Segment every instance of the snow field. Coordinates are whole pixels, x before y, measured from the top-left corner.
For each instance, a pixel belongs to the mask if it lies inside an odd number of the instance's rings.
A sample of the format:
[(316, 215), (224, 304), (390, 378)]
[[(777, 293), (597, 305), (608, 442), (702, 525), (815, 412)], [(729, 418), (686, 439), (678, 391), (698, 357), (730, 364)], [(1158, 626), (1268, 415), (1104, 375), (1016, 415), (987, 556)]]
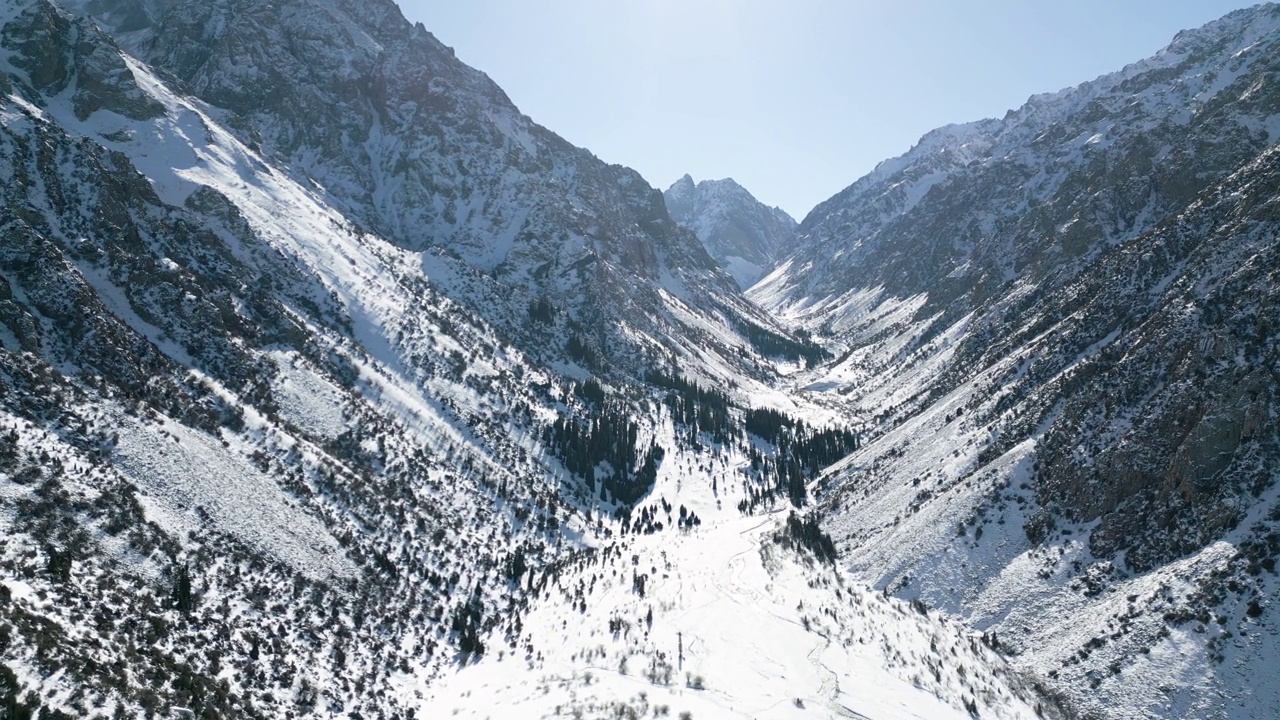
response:
[[(590, 559), (559, 574), (523, 619), (523, 634), (515, 649), (492, 637), (489, 652), (425, 689), (406, 679), (406, 692), (422, 693), (424, 717), (493, 718), (597, 717), (612, 713), (690, 714), (697, 718), (967, 718), (966, 702), (976, 703), (985, 717), (1032, 718), (1035, 702), (1000, 659), (959, 627), (859, 586), (840, 571), (783, 549), (771, 540), (787, 511), (780, 506), (764, 516), (744, 517), (735, 510), (740, 489), (734, 474), (746, 461), (735, 454), (703, 456), (670, 448), (651, 497), (640, 506), (657, 508), (668, 528), (652, 535), (629, 535), (599, 540), (600, 550)], [(702, 525), (685, 531), (673, 528), (681, 506), (700, 517)], [(718, 478), (719, 497), (711, 492), (712, 476)], [(643, 576), (644, 594), (636, 592), (637, 576)], [(664, 499), (673, 508), (669, 518), (661, 508)]]

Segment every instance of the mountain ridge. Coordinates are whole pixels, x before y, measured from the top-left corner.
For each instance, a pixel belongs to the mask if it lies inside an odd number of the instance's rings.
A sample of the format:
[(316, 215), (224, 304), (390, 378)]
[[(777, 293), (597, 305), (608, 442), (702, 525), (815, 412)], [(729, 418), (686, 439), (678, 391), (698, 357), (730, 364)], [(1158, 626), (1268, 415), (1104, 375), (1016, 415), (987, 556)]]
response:
[[(638, 376), (667, 353), (660, 345), (716, 347), (727, 363), (737, 363), (738, 346), (760, 336), (774, 345), (794, 343), (776, 323), (739, 297), (734, 286), (693, 238), (669, 219), (660, 194), (631, 169), (604, 163), (524, 116), (486, 75), (462, 63), (425, 29), (410, 24), (390, 0), (374, 4), (294, 2), (268, 6), (173, 1), (93, 0), (80, 6), (107, 16), (146, 17), (151, 24), (127, 33), (130, 50), (227, 115), (226, 124), (245, 144), (262, 149), (304, 185), (311, 184), (359, 225), (414, 252), (426, 252), (441, 276), (455, 275), (454, 296), (533, 350), (545, 348), (547, 337), (528, 333), (526, 308), (545, 301), (579, 326), (575, 341), (602, 360), (593, 372), (615, 364)], [(684, 321), (682, 303), (709, 309), (710, 323), (725, 326), (725, 332), (710, 334)], [(736, 333), (741, 337), (727, 345), (721, 340)]]
[[(1272, 676), (1248, 670), (1274, 651), (1265, 639), (1277, 595), (1273, 575), (1259, 564), (1271, 537), (1279, 459), (1276, 434), (1265, 426), (1277, 414), (1272, 302), (1275, 259), (1267, 242), (1274, 218), (1274, 168), (1280, 101), (1271, 79), (1280, 56), (1280, 7), (1264, 4), (1184, 33), (1154, 58), (1067, 91), (1037, 96), (1002, 119), (941, 128), (814, 210), (800, 226), (796, 252), (748, 295), (828, 345), (837, 362), (794, 379), (793, 387), (865, 421), (871, 440), (823, 478), (825, 522), (858, 575), (886, 591), (947, 610), (999, 635), (1013, 656), (1077, 689), (1082, 710), (1108, 716), (1262, 717), (1279, 701)], [(1173, 667), (1202, 680), (1192, 689), (1150, 690)], [(1185, 641), (1186, 653), (1170, 654), (1167, 644)]]

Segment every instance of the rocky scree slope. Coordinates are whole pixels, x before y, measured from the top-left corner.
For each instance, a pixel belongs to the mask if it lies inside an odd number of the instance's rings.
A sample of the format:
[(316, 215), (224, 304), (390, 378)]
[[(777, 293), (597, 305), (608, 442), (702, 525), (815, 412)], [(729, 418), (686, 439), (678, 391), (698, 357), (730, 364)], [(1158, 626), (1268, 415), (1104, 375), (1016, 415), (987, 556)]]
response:
[(1275, 654), (1277, 529), (1276, 481), (1280, 474), (1276, 310), (1276, 140), (1280, 138), (1280, 7), (1264, 4), (1180, 35), (1160, 55), (1076, 88), (1036, 98), (1004, 118), (939, 129), (814, 211), (800, 227), (797, 251), (750, 292), (753, 298), (828, 340), (839, 361), (798, 381), (798, 386), (860, 418), (876, 436), (824, 481), (829, 524), (854, 568), (877, 585), (948, 610), (998, 634), (1007, 652), (1049, 675), (1088, 708), (1111, 717), (1266, 717), (1280, 704), (1280, 685), (1262, 660)]
[(766, 206), (731, 179), (695, 181), (686, 174), (663, 193), (666, 206), (672, 218), (695, 233), (709, 254), (734, 277), (740, 288), (746, 290), (773, 268), (777, 259), (789, 251), (797, 223), (781, 208)]

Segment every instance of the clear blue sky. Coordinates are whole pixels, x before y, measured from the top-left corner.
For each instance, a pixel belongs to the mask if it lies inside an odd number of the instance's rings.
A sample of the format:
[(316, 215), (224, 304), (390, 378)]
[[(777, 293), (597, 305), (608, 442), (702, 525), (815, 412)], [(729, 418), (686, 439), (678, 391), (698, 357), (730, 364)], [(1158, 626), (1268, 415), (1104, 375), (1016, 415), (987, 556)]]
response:
[(656, 187), (664, 188), (688, 171), (697, 179), (734, 178), (765, 202), (779, 205), (799, 219), (815, 206), (873, 168), (879, 161), (905, 152), (925, 131), (946, 124), (1002, 115), (1034, 94), (1075, 85), (1157, 52), (1181, 29), (1197, 27), (1251, 1), (1231, 0), (588, 0), (399, 0), (409, 19), (420, 21), (463, 60), (492, 76), (528, 116), (607, 161), (632, 166)]

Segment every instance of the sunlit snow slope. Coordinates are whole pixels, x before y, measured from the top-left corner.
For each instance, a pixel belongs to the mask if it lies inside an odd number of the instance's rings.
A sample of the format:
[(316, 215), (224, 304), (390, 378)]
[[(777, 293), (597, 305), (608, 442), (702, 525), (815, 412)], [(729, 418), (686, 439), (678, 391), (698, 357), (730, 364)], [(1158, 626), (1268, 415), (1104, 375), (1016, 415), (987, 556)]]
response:
[(814, 210), (798, 231), (797, 250), (748, 295), (827, 342), (837, 361), (791, 381), (807, 397), (862, 421), (873, 440), (831, 471), (822, 492), (827, 527), (856, 575), (901, 598), (923, 600), (998, 636), (1012, 663), (1049, 678), (1087, 710), (1104, 717), (1265, 718), (1280, 712), (1280, 678), (1271, 667), (1280, 633), (1280, 589), (1275, 572), (1280, 546), (1280, 330), (1276, 141), (1280, 139), (1280, 7), (1267, 3), (1184, 33), (1153, 58), (1060, 93), (1037, 96), (1003, 118), (941, 128)]
[[(593, 554), (541, 578), (539, 594), (524, 617), (522, 632), (533, 638), (562, 638), (531, 653), (519, 641), (445, 677), (436, 688), (421, 691), (429, 717), (637, 717), (690, 714), (695, 718), (873, 718), (881, 720), (916, 718), (1032, 718), (1059, 714), (975, 634), (933, 613), (852, 583), (843, 571), (783, 542), (784, 508), (745, 518), (733, 506), (742, 491), (730, 481), (749, 464), (744, 456), (732, 452), (690, 460), (680, 456), (661, 473), (650, 505), (667, 529), (653, 534), (632, 534), (596, 541)], [(679, 519), (686, 511), (702, 520), (696, 527), (682, 527)], [(719, 492), (712, 491), (712, 477), (720, 478)]]

